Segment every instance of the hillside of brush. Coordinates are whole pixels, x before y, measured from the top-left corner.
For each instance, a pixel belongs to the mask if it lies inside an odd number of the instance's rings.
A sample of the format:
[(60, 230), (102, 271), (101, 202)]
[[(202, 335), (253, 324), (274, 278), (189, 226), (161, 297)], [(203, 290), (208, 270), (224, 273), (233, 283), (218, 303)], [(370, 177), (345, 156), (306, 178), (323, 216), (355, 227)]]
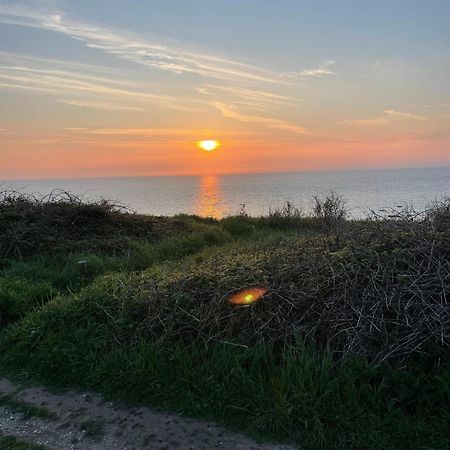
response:
[(152, 241), (179, 231), (192, 231), (193, 227), (188, 222), (170, 218), (146, 216), (132, 213), (122, 206), (109, 201), (88, 202), (79, 197), (63, 191), (54, 191), (46, 197), (41, 198), (13, 191), (2, 191), (0, 195), (0, 257), (9, 257), (17, 259), (26, 258), (36, 255), (81, 251), (119, 252), (128, 247), (131, 240), (145, 240)]
[[(306, 216), (290, 205), (259, 219), (242, 215), (218, 220), (187, 216), (160, 218), (136, 215), (105, 202), (88, 204), (68, 196), (39, 200), (10, 193), (0, 203), (1, 242), (0, 323), (0, 373), (60, 387), (87, 387), (130, 403), (142, 403), (198, 417), (211, 418), (261, 437), (293, 441), (306, 449), (447, 448), (450, 425), (450, 307), (450, 253), (449, 202), (437, 204), (421, 214), (406, 210), (356, 221), (347, 219), (343, 200), (335, 194), (316, 200), (313, 214)], [(236, 307), (227, 302), (231, 295), (247, 287), (263, 287), (268, 292), (254, 304)]]

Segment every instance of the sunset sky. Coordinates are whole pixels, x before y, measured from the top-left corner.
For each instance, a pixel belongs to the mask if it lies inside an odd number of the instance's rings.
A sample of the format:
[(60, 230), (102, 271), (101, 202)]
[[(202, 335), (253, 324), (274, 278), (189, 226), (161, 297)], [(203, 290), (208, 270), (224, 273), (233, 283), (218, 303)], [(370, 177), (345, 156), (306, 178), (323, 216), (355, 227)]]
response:
[[(450, 1), (446, 0), (132, 0), (92, 0), (0, 1), (0, 179), (8, 179), (234, 173), (334, 169), (406, 167), (450, 165)], [(212, 152), (203, 151), (195, 143), (203, 139), (219, 140), (222, 145)]]

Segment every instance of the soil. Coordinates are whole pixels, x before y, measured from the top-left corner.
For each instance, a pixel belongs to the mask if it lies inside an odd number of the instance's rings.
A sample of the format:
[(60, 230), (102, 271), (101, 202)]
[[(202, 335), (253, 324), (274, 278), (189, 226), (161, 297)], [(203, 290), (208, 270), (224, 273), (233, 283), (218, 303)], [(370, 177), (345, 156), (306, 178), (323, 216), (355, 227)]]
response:
[(297, 447), (282, 444), (258, 443), (242, 435), (228, 431), (213, 423), (187, 418), (171, 413), (156, 412), (144, 407), (130, 407), (104, 400), (101, 396), (92, 393), (71, 391), (56, 394), (40, 387), (24, 387), (13, 383), (6, 379), (0, 378), (0, 396), (13, 396), (15, 403), (19, 402), (25, 406), (39, 408), (48, 414), (48, 418), (23, 413), (3, 402), (0, 408), (0, 435), (13, 436), (28, 442), (45, 446), (49, 449), (66, 450), (170, 450), (174, 449), (187, 450), (211, 450), (215, 449), (244, 450), (293, 450)]

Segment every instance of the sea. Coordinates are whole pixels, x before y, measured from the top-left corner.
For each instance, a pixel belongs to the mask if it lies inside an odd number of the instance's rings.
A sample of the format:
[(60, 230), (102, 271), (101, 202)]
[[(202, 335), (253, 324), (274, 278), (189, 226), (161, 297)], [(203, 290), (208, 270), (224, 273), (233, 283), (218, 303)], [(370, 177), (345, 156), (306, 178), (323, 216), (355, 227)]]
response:
[(219, 218), (243, 212), (253, 216), (264, 215), (283, 206), (287, 202), (307, 213), (311, 211), (314, 196), (324, 196), (334, 191), (345, 199), (350, 218), (362, 218), (372, 213), (385, 214), (406, 207), (412, 207), (418, 211), (423, 211), (432, 203), (450, 197), (450, 167), (429, 168), (303, 172), (189, 176), (116, 177), (111, 178), (48, 179), (34, 180), (0, 180), (0, 190), (12, 189), (42, 197), (56, 190), (62, 190), (81, 196), (87, 200), (110, 199), (139, 213), (163, 216), (171, 216), (182, 213)]

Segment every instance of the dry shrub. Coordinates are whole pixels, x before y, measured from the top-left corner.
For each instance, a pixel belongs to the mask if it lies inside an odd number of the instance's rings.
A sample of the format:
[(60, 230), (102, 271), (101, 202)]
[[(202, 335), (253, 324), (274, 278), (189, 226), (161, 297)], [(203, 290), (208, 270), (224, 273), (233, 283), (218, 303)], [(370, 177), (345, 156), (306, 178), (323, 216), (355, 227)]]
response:
[(279, 218), (284, 219), (300, 219), (304, 217), (303, 211), (299, 207), (295, 206), (293, 202), (288, 199), (281, 207), (277, 208), (270, 208), (269, 210), (268, 219), (272, 218), (275, 220)]
[(444, 231), (450, 229), (450, 198), (447, 198), (439, 202), (440, 201), (436, 201), (426, 212), (426, 219), (429, 220), (438, 231)]
[(322, 198), (317, 196), (313, 197), (313, 216), (318, 219), (323, 229), (328, 236), (334, 235), (335, 237), (337, 245), (341, 239), (346, 217), (347, 217), (346, 202), (343, 197), (334, 192), (331, 192)]
[[(175, 341), (191, 340), (200, 337), (206, 342), (219, 341), (235, 345), (252, 345), (262, 339), (280, 345), (296, 340), (299, 336), (318, 347), (330, 350), (338, 360), (353, 355), (364, 357), (376, 365), (387, 361), (397, 365), (422, 352), (430, 354), (437, 361), (450, 350), (450, 232), (438, 232), (430, 221), (419, 222), (372, 218), (366, 221), (351, 224), (345, 239), (337, 249), (333, 239), (316, 237), (303, 239), (289, 238), (277, 243), (219, 255), (194, 266), (189, 270), (184, 269), (162, 278), (142, 279), (138, 287), (126, 293), (137, 301), (131, 309), (132, 317), (139, 322), (138, 328), (152, 340)], [(267, 287), (269, 292), (260, 302), (248, 307), (230, 307), (226, 301), (229, 294), (242, 287), (257, 285)]]
[(182, 221), (138, 215), (132, 213), (126, 208), (114, 202), (105, 200), (89, 201), (65, 191), (55, 190), (43, 198), (11, 190), (0, 191), (0, 258), (25, 258), (35, 255), (59, 252), (93, 251), (110, 252), (122, 251), (129, 246), (130, 239), (144, 239), (153, 240), (163, 234), (187, 226)]

